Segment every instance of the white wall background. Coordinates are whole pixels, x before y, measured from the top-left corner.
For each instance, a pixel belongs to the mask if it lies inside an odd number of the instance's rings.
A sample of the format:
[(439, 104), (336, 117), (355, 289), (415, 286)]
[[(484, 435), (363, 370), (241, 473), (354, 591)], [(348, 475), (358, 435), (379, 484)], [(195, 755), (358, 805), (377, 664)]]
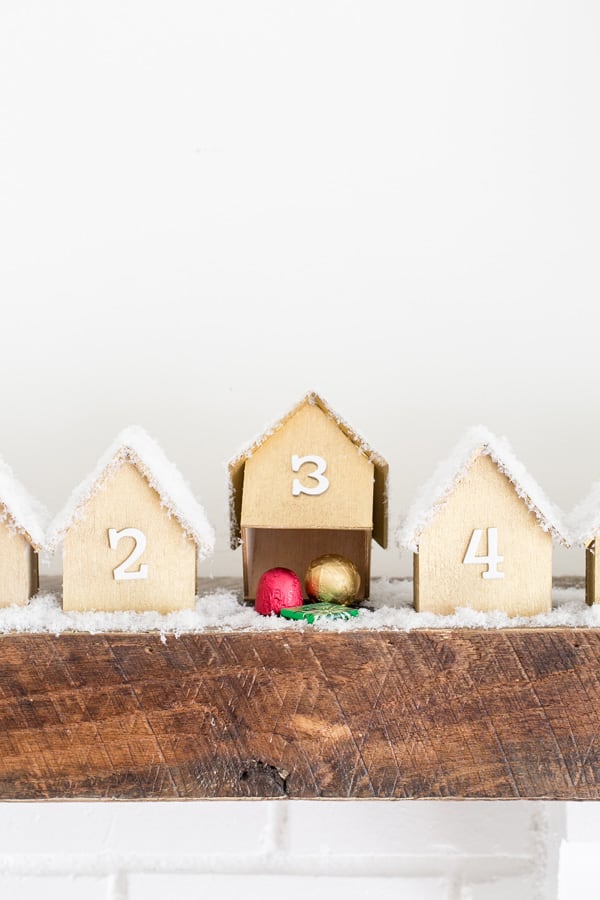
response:
[[(314, 387), (391, 462), (392, 522), (467, 426), (482, 423), (505, 435), (553, 500), (568, 510), (600, 475), (600, 431), (597, 417), (600, 159), (600, 5), (583, 0), (422, 0), (322, 0), (186, 2), (182, 0), (5, 0), (0, 6), (0, 299), (2, 320), (0, 452), (54, 513), (121, 427), (134, 422), (147, 427), (187, 476), (219, 532), (213, 574), (239, 574), (242, 561), (227, 548), (225, 461), (247, 440)], [(556, 896), (557, 833), (568, 835), (561, 857), (561, 898), (566, 899), (597, 854), (589, 818), (552, 830), (562, 805), (438, 804), (294, 805), (277, 825), (267, 804), (158, 806), (2, 805), (0, 887), (13, 900), (39, 896), (159, 897), (175, 889), (178, 897), (239, 895), (239, 874), (264, 898), (284, 889), (288, 896), (394, 896), (467, 900)], [(373, 574), (408, 572), (409, 562), (392, 549), (374, 553)], [(582, 571), (581, 554), (557, 553), (556, 572)], [(286, 883), (275, 880), (279, 864), (290, 866)], [(314, 870), (333, 880), (298, 880)]]
[[(560, 900), (597, 898), (591, 844), (582, 844), (581, 810), (565, 813), (565, 804), (540, 803), (433, 801), (365, 802), (216, 801), (212, 802), (0, 804), (0, 895), (8, 900), (153, 900), (205, 900), (280, 900), (365, 900), (556, 900), (559, 845), (567, 874)], [(595, 891), (581, 893), (583, 882), (589, 879)], [(578, 860), (584, 861), (584, 878), (578, 871)], [(570, 837), (560, 845), (562, 834)], [(567, 893), (570, 884), (577, 893)]]
[[(600, 181), (600, 119), (596, 114), (600, 59), (600, 6), (583, 0), (371, 2), (367, 0), (172, 2), (164, 0), (7, 0), (0, 7), (0, 296), (2, 320), (0, 451), (35, 494), (55, 513), (120, 428), (133, 422), (146, 426), (185, 473), (219, 532), (213, 574), (238, 574), (242, 560), (227, 547), (225, 462), (237, 448), (314, 387), (391, 462), (392, 523), (467, 426), (481, 422), (506, 436), (551, 498), (568, 510), (600, 475), (600, 430), (595, 416)], [(409, 562), (392, 549), (374, 553), (374, 574), (409, 572)], [(581, 555), (563, 551), (556, 556), (557, 572), (580, 571)]]

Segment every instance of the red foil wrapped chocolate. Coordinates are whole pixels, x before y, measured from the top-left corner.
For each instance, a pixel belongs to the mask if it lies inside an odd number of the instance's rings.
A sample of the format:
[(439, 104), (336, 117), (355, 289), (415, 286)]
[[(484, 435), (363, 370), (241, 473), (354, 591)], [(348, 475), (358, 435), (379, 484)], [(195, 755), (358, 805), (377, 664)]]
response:
[(288, 608), (303, 605), (303, 592), (301, 582), (295, 573), (287, 568), (277, 567), (268, 570), (262, 574), (258, 584), (255, 602), (255, 610), (262, 615), (278, 614), (282, 608)]

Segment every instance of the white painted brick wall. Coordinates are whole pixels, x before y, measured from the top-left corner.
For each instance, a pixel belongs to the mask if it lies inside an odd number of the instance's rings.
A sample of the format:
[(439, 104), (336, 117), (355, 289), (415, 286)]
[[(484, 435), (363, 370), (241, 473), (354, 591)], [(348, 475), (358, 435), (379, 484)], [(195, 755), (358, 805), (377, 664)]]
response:
[[(0, 803), (0, 900), (76, 900), (139, 900), (215, 898), (309, 900), (372, 898), (414, 900), (553, 900), (557, 899), (557, 867), (559, 843), (565, 868), (578, 869), (582, 839), (590, 833), (590, 827), (576, 818), (577, 810), (568, 813), (569, 833), (565, 823), (565, 804), (516, 802), (384, 801), (211, 801), (136, 803)], [(578, 900), (600, 894), (578, 892)], [(600, 841), (600, 817), (593, 838)], [(582, 856), (593, 866), (594, 853)], [(561, 900), (573, 895), (562, 891)]]
[(564, 837), (560, 847), (559, 881), (558, 892), (559, 900), (570, 900), (575, 897), (579, 900), (597, 900), (600, 896), (600, 877), (599, 870), (600, 848), (600, 803), (576, 803), (565, 803), (565, 822)]

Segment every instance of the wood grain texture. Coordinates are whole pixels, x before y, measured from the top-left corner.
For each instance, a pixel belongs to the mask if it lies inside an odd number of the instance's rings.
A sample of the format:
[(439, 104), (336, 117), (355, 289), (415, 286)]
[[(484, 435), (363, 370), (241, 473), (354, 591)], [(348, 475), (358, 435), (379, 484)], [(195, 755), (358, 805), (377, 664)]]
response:
[(142, 799), (283, 797), (294, 798), (517, 798), (600, 799), (600, 631), (556, 629), (492, 631), (344, 632), (214, 633), (168, 637), (163, 644), (158, 634), (120, 635), (6, 635), (0, 638), (0, 799)]
[[(85, 517), (74, 523), (65, 536), (63, 552), (63, 606), (65, 610), (156, 610), (162, 613), (193, 607), (195, 598), (197, 548), (192, 539), (186, 535), (180, 524), (162, 505), (158, 494), (133, 464), (127, 463), (120, 466), (89, 500), (84, 509)], [(132, 537), (123, 538), (114, 550), (109, 547), (108, 534), (110, 527), (119, 530), (132, 527), (140, 529), (147, 538), (146, 549), (131, 569), (136, 570), (142, 565), (148, 565), (147, 578), (137, 580), (115, 580), (114, 569), (128, 558), (135, 546)]]
[[(318, 406), (305, 403), (247, 459), (245, 466), (241, 512), (241, 527), (287, 529), (326, 528), (333, 529), (373, 529), (374, 477), (374, 465), (341, 430), (333, 419)], [(308, 476), (317, 467), (309, 462), (297, 472), (292, 471), (292, 455), (302, 457), (315, 454), (323, 458), (327, 465), (325, 472), (329, 485), (325, 491), (318, 495), (301, 494), (294, 496), (292, 492), (293, 480), (297, 479), (308, 488), (314, 488), (316, 482)]]
[(296, 573), (303, 586), (307, 569), (313, 560), (327, 552), (342, 555), (354, 563), (359, 573), (361, 581), (357, 598), (361, 600), (368, 598), (370, 589), (370, 569), (372, 534), (370, 529), (360, 530), (342, 529), (338, 530), (318, 529), (256, 529), (244, 528), (242, 532), (245, 565), (244, 578), (245, 599), (255, 599), (260, 576), (269, 569), (278, 566), (289, 568)]
[[(305, 453), (322, 453), (323, 447), (333, 451), (335, 461), (334, 470), (338, 483), (340, 474), (346, 478), (344, 486), (339, 483), (336, 490), (336, 500), (341, 502), (340, 508), (330, 508), (328, 503), (319, 504), (320, 518), (316, 520), (318, 524), (327, 524), (331, 527), (372, 527), (374, 540), (386, 549), (388, 542), (388, 463), (372, 448), (314, 392), (309, 392), (297, 405), (252, 444), (231, 460), (228, 467), (230, 494), (230, 533), (232, 550), (240, 545), (242, 524), (252, 527), (289, 527), (290, 515), (285, 502), (272, 486), (273, 479), (279, 480), (283, 491), (287, 491), (289, 483), (289, 460), (281, 465), (282, 453), (300, 453), (298, 447), (307, 444), (312, 448)], [(352, 476), (356, 467), (352, 457), (357, 455), (371, 464), (371, 485), (367, 485), (367, 492), (372, 498), (372, 514), (365, 515), (365, 526), (355, 519), (357, 501), (347, 490), (348, 476)], [(260, 451), (273, 442), (275, 435), (279, 435), (278, 449), (274, 451), (276, 468), (263, 467), (263, 473), (251, 475), (251, 491), (256, 480), (254, 497), (242, 500), (247, 483), (246, 465)], [(258, 487), (261, 479), (266, 487), (266, 496), (276, 493), (276, 509), (265, 508), (264, 500)], [(315, 527), (314, 506), (308, 506), (303, 512), (306, 527)], [(297, 504), (293, 504), (291, 520), (295, 528), (303, 526), (297, 517)], [(349, 525), (340, 520), (339, 511), (348, 513), (348, 508), (352, 516)], [(283, 432), (288, 432), (287, 440), (280, 439)], [(352, 484), (352, 493), (356, 494), (357, 485)], [(348, 444), (354, 447), (355, 453), (349, 452)], [(290, 440), (293, 436), (293, 446), (290, 450)], [(282, 523), (276, 518), (283, 514)], [(361, 518), (365, 513), (359, 509)], [(316, 450), (318, 444), (322, 449)]]
[(0, 607), (5, 607), (12, 604), (25, 605), (36, 591), (39, 585), (38, 570), (38, 556), (25, 536), (15, 531), (7, 522), (5, 509), (0, 503)]
[[(449, 615), (460, 605), (483, 611), (499, 609), (510, 615), (530, 616), (550, 610), (552, 586), (552, 540), (550, 534), (542, 530), (535, 515), (517, 494), (514, 487), (489, 456), (481, 455), (475, 459), (466, 475), (458, 484), (419, 539), (419, 553), (414, 568), (415, 590), (415, 609)], [(477, 556), (487, 553), (487, 531), (489, 527), (498, 528), (498, 550), (503, 559), (498, 568), (504, 577), (488, 580), (483, 578), (487, 565), (463, 562), (473, 531), (481, 528), (482, 534)]]
[(600, 554), (596, 553), (597, 538), (595, 538), (586, 545), (585, 556), (585, 563), (586, 601), (588, 605), (593, 605), (600, 600), (598, 587), (600, 579)]

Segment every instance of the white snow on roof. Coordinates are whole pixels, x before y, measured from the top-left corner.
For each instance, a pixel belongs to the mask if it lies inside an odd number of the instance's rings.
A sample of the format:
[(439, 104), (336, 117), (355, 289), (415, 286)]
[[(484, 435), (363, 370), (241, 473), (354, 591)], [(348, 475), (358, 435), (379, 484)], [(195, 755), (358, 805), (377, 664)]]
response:
[(250, 458), (257, 449), (261, 446), (290, 418), (301, 408), (304, 403), (320, 407), (341, 429), (346, 435), (367, 458), (376, 465), (386, 466), (386, 460), (376, 451), (324, 400), (320, 394), (315, 391), (309, 391), (289, 410), (273, 422), (266, 426), (264, 430), (249, 441), (245, 442), (235, 455), (230, 458), (227, 465), (231, 468), (244, 459)]
[(40, 502), (31, 496), (22, 484), (16, 477), (8, 464), (0, 459), (0, 504), (4, 505), (6, 511), (0, 519), (5, 520), (10, 528), (24, 535), (36, 550), (41, 550), (45, 542), (45, 531), (49, 517), (48, 511)]
[(482, 455), (488, 455), (513, 485), (517, 494), (535, 515), (542, 529), (566, 545), (570, 544), (561, 511), (549, 501), (541, 489), (514, 454), (507, 440), (497, 437), (481, 425), (468, 430), (448, 459), (440, 464), (429, 481), (425, 484), (396, 532), (396, 541), (398, 546), (414, 553), (418, 552), (419, 537), (432, 521), (440, 507), (448, 500), (456, 485), (464, 478), (475, 459)]
[(168, 460), (162, 449), (142, 428), (131, 426), (121, 432), (99, 461), (93, 472), (74, 490), (66, 506), (53, 521), (48, 534), (47, 544), (50, 551), (55, 549), (71, 526), (85, 517), (85, 506), (92, 497), (123, 464), (132, 463), (158, 494), (161, 502), (168, 514), (174, 516), (188, 535), (196, 542), (200, 559), (210, 556), (214, 550), (215, 532), (204, 511), (176, 466)]
[(589, 495), (574, 508), (568, 518), (574, 546), (581, 546), (586, 544), (600, 533), (600, 481), (592, 485)]

